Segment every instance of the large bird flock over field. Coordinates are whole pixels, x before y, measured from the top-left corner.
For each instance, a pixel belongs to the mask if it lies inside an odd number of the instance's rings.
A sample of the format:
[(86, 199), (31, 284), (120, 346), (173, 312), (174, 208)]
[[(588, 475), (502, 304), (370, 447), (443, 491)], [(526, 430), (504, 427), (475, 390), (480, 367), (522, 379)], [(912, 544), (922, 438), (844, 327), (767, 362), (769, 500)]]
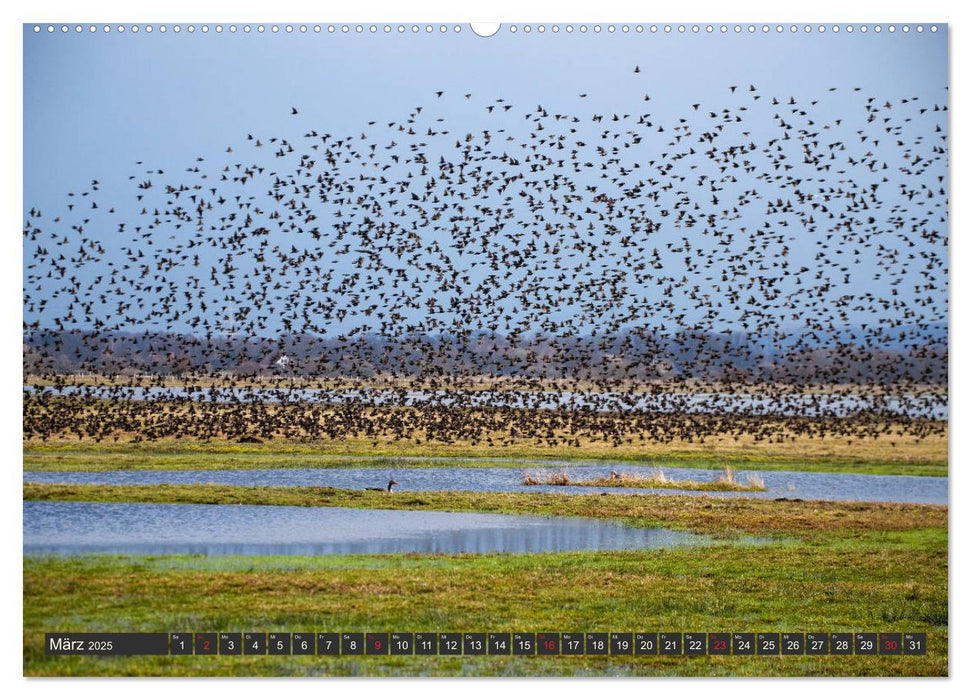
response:
[(570, 110), (440, 89), (399, 117), (368, 120), (352, 133), (333, 133), (318, 119), (286, 104), (288, 133), (243, 134), (174, 170), (140, 161), (123, 177), (88, 180), (55, 209), (29, 208), (24, 227), (24, 438), (301, 440), (354, 438), (507, 444), (697, 440), (716, 432), (776, 442), (802, 435), (855, 437), (891, 433), (916, 440), (941, 431), (947, 404), (947, 106), (908, 96), (870, 96), (861, 88), (835, 88), (807, 98), (763, 93), (756, 85), (731, 85), (701, 101), (656, 110), (647, 78), (635, 71), (636, 97), (615, 110), (579, 91)]

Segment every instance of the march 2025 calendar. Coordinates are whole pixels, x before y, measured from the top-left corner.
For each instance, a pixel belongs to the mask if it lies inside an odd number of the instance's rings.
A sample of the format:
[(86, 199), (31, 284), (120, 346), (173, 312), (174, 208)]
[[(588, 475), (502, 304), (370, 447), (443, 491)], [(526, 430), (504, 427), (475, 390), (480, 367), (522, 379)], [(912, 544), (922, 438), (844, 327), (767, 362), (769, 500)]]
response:
[(23, 26), (23, 204), (22, 253), (24, 675), (165, 675), (947, 676), (948, 666), (949, 29), (947, 23), (224, 23), (28, 23)]

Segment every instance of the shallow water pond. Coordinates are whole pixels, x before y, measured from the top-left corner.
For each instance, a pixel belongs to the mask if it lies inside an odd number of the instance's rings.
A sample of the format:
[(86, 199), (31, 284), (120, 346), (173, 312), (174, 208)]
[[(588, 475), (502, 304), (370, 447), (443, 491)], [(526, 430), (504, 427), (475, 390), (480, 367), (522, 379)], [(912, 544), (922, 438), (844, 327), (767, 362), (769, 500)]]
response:
[(24, 502), (23, 553), (68, 555), (84, 553), (246, 555), (326, 555), (330, 554), (539, 552), (648, 549), (705, 543), (707, 538), (669, 530), (626, 527), (619, 523), (597, 519), (419, 511), (271, 506), (62, 502)]
[[(665, 489), (643, 489), (564, 486), (523, 486), (523, 474), (565, 470), (573, 479), (593, 479), (609, 476), (611, 470), (634, 475), (651, 476), (657, 469), (618, 463), (601, 463), (595, 466), (578, 462), (525, 462), (518, 468), (461, 467), (461, 460), (442, 460), (443, 468), (410, 468), (405, 458), (381, 468), (277, 468), (273, 469), (73, 472), (24, 472), (24, 481), (47, 483), (77, 483), (111, 485), (146, 484), (211, 484), (249, 486), (326, 486), (349, 489), (386, 486), (391, 479), (397, 482), (396, 491), (551, 492), (573, 493), (628, 492), (667, 494), (683, 493), (696, 495), (703, 493), (725, 497), (774, 498), (800, 498), (806, 500), (854, 500), (947, 505), (948, 501), (948, 478), (840, 473), (742, 470), (737, 477), (744, 483), (750, 474), (764, 481), (766, 492), (706, 492)], [(712, 470), (685, 468), (664, 468), (665, 475), (672, 480), (710, 482), (720, 473)]]

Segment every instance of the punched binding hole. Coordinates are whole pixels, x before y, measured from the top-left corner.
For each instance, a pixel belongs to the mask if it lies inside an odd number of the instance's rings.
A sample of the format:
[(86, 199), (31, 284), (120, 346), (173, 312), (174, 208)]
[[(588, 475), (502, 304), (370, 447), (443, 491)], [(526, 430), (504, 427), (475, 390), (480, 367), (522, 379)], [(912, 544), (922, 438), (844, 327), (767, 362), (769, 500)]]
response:
[(499, 23), (491, 23), (475, 22), (470, 24), (470, 27), (473, 33), (480, 37), (487, 38), (493, 36), (499, 31), (501, 24)]

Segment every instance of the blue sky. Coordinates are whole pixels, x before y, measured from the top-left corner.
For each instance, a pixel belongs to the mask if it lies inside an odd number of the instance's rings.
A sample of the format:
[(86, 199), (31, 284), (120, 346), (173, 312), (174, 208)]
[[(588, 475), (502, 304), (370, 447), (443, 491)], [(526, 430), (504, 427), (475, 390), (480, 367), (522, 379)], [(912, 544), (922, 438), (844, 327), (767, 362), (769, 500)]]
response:
[[(541, 101), (564, 111), (582, 108), (577, 95), (584, 91), (606, 109), (637, 100), (639, 86), (653, 93), (655, 113), (662, 117), (668, 104), (671, 116), (692, 103), (719, 104), (729, 85), (756, 84), (764, 93), (815, 98), (834, 85), (844, 90), (861, 85), (868, 94), (914, 96), (944, 102), (947, 79), (947, 32), (859, 34), (657, 34), (501, 33), (480, 39), (467, 30), (459, 34), (277, 34), (182, 33), (36, 34), (24, 25), (24, 105), (25, 205), (56, 198), (90, 178), (128, 172), (135, 160), (173, 163), (225, 150), (219, 146), (249, 133), (284, 133), (295, 130), (288, 106), (300, 105), (299, 127), (314, 126), (336, 133), (353, 132), (370, 119), (392, 119), (429, 100), (433, 91), (470, 92), (483, 99), (501, 96), (515, 103)], [(476, 104), (450, 102), (450, 119), (477, 113)], [(637, 64), (643, 68), (636, 85), (628, 69)]]
[[(840, 119), (848, 141), (861, 122), (867, 97), (881, 102), (915, 98), (923, 107), (947, 103), (947, 29), (934, 33), (802, 34), (688, 34), (501, 33), (486, 40), (469, 32), (421, 34), (236, 33), (38, 34), (24, 26), (24, 209), (41, 208), (47, 222), (60, 213), (67, 224), (66, 193), (82, 191), (98, 179), (100, 206), (117, 206), (119, 217), (136, 214), (130, 175), (143, 179), (146, 170), (162, 168), (171, 176), (197, 164), (197, 156), (215, 173), (247, 147), (246, 136), (299, 138), (307, 131), (356, 136), (364, 132), (383, 144), (394, 132), (379, 133), (385, 122), (399, 122), (421, 104), (427, 125), (440, 116), (455, 134), (501, 128), (518, 137), (526, 134), (522, 114), (540, 104), (551, 113), (574, 114), (586, 119), (595, 114), (641, 114), (645, 92), (651, 95), (650, 110), (654, 124), (677, 125), (678, 117), (727, 107), (750, 106), (751, 140), (760, 143), (772, 137), (771, 110), (761, 113), (771, 96), (804, 104), (818, 99), (811, 115), (818, 123)], [(854, 290), (886, 291), (875, 261), (859, 264), (853, 278)], [(948, 127), (944, 114), (915, 116), (904, 136), (935, 138), (934, 126)], [(110, 251), (126, 242), (113, 225), (95, 218), (85, 233), (98, 236)], [(516, 107), (507, 117), (485, 113), (485, 106), (500, 98)], [(894, 152), (885, 143), (872, 151), (895, 168)], [(735, 225), (755, 229), (763, 216), (746, 213)], [(811, 247), (794, 246), (793, 258), (811, 264)], [(886, 207), (914, 205), (882, 191)], [(750, 83), (765, 97), (761, 104), (746, 102)], [(644, 144), (644, 158), (666, 149), (660, 141)], [(946, 270), (938, 308), (946, 316)], [(942, 160), (922, 180), (946, 174)], [(79, 270), (82, 281), (93, 279), (96, 269)], [(64, 308), (52, 299), (47, 318)], [(667, 230), (676, 241), (685, 232)], [(33, 252), (25, 245), (25, 267)]]

